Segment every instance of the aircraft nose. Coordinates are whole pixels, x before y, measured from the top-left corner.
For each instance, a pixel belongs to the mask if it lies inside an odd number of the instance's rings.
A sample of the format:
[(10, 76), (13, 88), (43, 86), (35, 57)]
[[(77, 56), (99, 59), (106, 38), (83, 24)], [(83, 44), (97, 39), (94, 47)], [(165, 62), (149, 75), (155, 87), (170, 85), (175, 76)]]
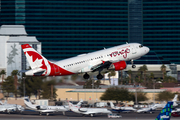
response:
[(149, 53), (148, 52), (151, 50), (147, 47), (145, 47), (145, 52)]
[(147, 54), (150, 50), (148, 47), (144, 46), (142, 49), (141, 55), (142, 54), (143, 55)]

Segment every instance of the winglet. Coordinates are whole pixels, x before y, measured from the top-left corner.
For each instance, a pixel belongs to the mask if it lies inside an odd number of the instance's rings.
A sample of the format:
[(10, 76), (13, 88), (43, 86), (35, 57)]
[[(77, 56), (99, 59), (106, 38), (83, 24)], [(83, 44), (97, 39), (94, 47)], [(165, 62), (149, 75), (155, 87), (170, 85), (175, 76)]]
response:
[(171, 116), (171, 112), (173, 107), (173, 102), (168, 102), (164, 108), (162, 109), (164, 110), (161, 110), (160, 114), (157, 116), (155, 120), (170, 120)]

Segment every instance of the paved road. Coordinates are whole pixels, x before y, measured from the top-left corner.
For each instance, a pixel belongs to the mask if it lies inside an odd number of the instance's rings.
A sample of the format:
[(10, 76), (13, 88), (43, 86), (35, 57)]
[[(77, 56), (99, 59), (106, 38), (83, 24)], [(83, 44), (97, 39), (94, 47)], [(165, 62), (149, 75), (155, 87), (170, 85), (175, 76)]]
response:
[[(0, 119), (9, 119), (13, 120), (20, 119), (37, 119), (39, 120), (44, 119), (42, 120), (47, 119), (54, 119), (52, 120), (59, 119), (57, 120), (62, 119), (60, 120), (67, 119), (79, 119), (83, 120), (92, 119), (96, 119), (101, 120), (108, 119), (106, 114), (98, 114), (93, 117), (87, 116), (82, 117), (82, 115), (81, 114), (77, 114), (72, 112), (66, 112), (66, 113), (65, 117), (61, 112), (55, 113), (53, 113), (48, 116), (47, 116), (44, 114), (40, 116), (38, 113), (39, 112), (26, 111), (22, 114), (18, 113), (5, 114), (7, 113), (0, 113)], [(120, 113), (121, 116), (122, 114), (122, 118), (119, 119), (124, 120), (137, 120), (135, 119), (140, 120), (138, 119), (145, 120), (154, 120), (156, 118), (160, 111), (156, 111), (156, 112), (152, 114), (148, 113), (145, 114), (141, 113), (140, 114), (134, 113)], [(172, 117), (171, 120), (180, 120), (180, 116), (179, 118)]]

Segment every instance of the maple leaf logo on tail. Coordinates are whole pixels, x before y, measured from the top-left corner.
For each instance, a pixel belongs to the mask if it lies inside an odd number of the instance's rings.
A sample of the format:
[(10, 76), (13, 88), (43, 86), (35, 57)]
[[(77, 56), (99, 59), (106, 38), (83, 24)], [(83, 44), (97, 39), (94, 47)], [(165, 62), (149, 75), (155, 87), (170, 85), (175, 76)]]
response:
[(38, 68), (42, 68), (47, 70), (47, 66), (46, 66), (48, 63), (47, 59), (45, 58), (41, 55), (28, 44), (23, 44), (25, 45), (21, 45), (21, 46), (28, 61), (32, 69)]

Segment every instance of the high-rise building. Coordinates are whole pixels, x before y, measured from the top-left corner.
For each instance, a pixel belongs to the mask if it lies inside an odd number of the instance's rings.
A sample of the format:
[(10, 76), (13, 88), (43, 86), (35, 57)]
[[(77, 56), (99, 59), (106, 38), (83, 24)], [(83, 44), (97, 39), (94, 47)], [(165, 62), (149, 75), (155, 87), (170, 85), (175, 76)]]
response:
[(17, 70), (22, 71), (20, 70), (25, 70), (29, 69), (29, 64), (27, 61), (23, 51), (21, 48), (21, 45), (24, 44), (29, 44), (40, 53), (41, 53), (41, 43), (37, 40), (35, 36), (28, 36), (25, 29), (23, 25), (2, 25), (0, 28), (0, 65), (0, 71), (5, 69), (7, 77), (8, 76), (11, 75), (12, 70)]
[(150, 53), (139, 60), (135, 61), (136, 64), (169, 64), (171, 63), (180, 64), (180, 46), (179, 48), (180, 40), (180, 25), (179, 21), (180, 17), (180, 4), (179, 0), (130, 0), (81, 0), (10, 0), (1, 0), (1, 8), (0, 25), (7, 24), (25, 25), (27, 33), (32, 36), (36, 36), (39, 41), (42, 42), (42, 54), (48, 59), (59, 60), (85, 53), (94, 51), (108, 47), (114, 46), (128, 42), (136, 42), (141, 43), (147, 46), (151, 49)]
[[(42, 42), (42, 52), (45, 57), (49, 59), (62, 59), (85, 53), (90, 52), (97, 50), (104, 49), (104, 48), (114, 46), (128, 42), (128, 4), (127, 0), (113, 0), (115, 1), (108, 0), (104, 1), (98, 0), (46, 0), (47, 1), (39, 0), (25, 0), (25, 24), (27, 33), (31, 35), (36, 36), (39, 41)], [(16, 22), (13, 22), (10, 23), (3, 19), (3, 24), (12, 24)]]
[(150, 47), (151, 51), (154, 51), (159, 58), (163, 58), (166, 64), (169, 60), (169, 63), (173, 63), (178, 64), (180, 63), (180, 17), (180, 1), (178, 0), (143, 0), (143, 44), (149, 47)]

